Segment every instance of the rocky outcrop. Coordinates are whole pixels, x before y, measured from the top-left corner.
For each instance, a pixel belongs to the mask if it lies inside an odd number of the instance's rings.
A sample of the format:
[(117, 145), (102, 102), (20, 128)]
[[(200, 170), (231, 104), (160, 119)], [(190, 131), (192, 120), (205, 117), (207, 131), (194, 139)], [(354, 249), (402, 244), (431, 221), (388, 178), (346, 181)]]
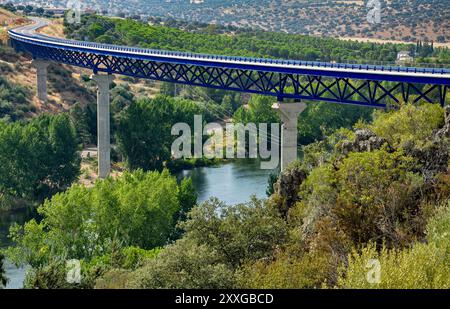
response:
[[(402, 147), (405, 153), (415, 159), (418, 164), (417, 172), (421, 173), (426, 181), (431, 180), (438, 173), (445, 172), (448, 168), (448, 164), (450, 157), (450, 150), (449, 146), (450, 142), (450, 106), (445, 107), (445, 125), (435, 133), (432, 139), (425, 145), (418, 146), (412, 141)], [(301, 185), (307, 177), (307, 172), (299, 166), (293, 166), (282, 173), (274, 185), (274, 200), (282, 214), (286, 215), (289, 209), (299, 201), (298, 193)], [(355, 139), (343, 141), (339, 147), (342, 155), (346, 156), (352, 152), (364, 152), (378, 150), (386, 146), (389, 152), (394, 150), (389, 144), (386, 139), (378, 136), (369, 129), (361, 129), (355, 131)]]
[(281, 173), (277, 181), (274, 185), (274, 190), (275, 194), (278, 198), (277, 204), (280, 211), (283, 215), (286, 215), (288, 210), (298, 201), (298, 194), (300, 186), (307, 177), (307, 173), (299, 167), (294, 166)]
[(435, 132), (433, 137), (430, 142), (419, 148), (411, 142), (410, 145), (404, 145), (405, 153), (412, 156), (419, 162), (421, 167), (420, 171), (424, 177), (426, 181), (431, 179), (438, 173), (444, 172), (448, 169), (448, 165), (450, 157), (450, 115), (450, 106), (446, 106), (444, 109), (445, 113), (445, 122), (443, 127)]
[(355, 130), (355, 137), (354, 141), (344, 141), (341, 146), (341, 150), (342, 154), (346, 155), (352, 152), (359, 152), (372, 151), (380, 149), (387, 142), (385, 139), (378, 136), (374, 133), (368, 129)]
[(444, 127), (437, 132), (436, 135), (437, 138), (450, 138), (450, 106), (446, 106), (444, 109), (445, 115), (445, 122)]

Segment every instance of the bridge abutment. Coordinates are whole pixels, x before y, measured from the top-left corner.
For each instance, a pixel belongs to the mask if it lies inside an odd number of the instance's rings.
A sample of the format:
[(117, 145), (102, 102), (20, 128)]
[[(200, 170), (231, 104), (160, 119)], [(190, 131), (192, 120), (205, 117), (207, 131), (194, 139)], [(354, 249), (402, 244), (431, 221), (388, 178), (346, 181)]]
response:
[(36, 69), (37, 92), (37, 98), (42, 102), (46, 102), (47, 100), (47, 69), (50, 63), (49, 61), (38, 59), (33, 59), (32, 64)]
[(97, 155), (98, 157), (98, 174), (100, 178), (104, 179), (110, 174), (111, 166), (110, 153), (111, 151), (110, 138), (110, 85), (114, 78), (112, 75), (100, 74), (94, 74), (90, 76), (97, 84), (97, 133), (98, 141), (97, 145), (98, 151)]
[(298, 118), (301, 113), (306, 109), (307, 105), (304, 103), (286, 103), (278, 102), (273, 105), (273, 108), (278, 110), (281, 117), (282, 124), (281, 133), (281, 171), (285, 170), (288, 165), (298, 159), (298, 148), (297, 144), (298, 134)]

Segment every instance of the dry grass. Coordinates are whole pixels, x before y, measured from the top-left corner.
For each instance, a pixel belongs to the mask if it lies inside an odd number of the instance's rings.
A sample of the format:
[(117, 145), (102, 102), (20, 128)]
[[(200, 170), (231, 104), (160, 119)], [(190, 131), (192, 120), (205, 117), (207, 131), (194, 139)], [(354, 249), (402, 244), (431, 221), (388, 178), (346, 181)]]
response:
[[(78, 102), (84, 106), (91, 102), (94, 98), (91, 96), (82, 94), (75, 92), (70, 89), (55, 89), (49, 79), (48, 82), (48, 102), (44, 103), (40, 102), (35, 95), (36, 91), (36, 69), (31, 64), (31, 60), (22, 54), (15, 63), (0, 58), (0, 62), (7, 63), (15, 69), (11, 72), (4, 73), (5, 77), (11, 82), (22, 86), (28, 89), (33, 96), (30, 101), (36, 108), (36, 114), (48, 112), (55, 113), (68, 110), (74, 102)], [(87, 87), (83, 83), (81, 76), (84, 74), (90, 75), (90, 71), (62, 65), (66, 69), (70, 72), (70, 76), (63, 81), (66, 85), (75, 85), (81, 89)], [(6, 25), (0, 35), (3, 33), (5, 42), (7, 38), (7, 29), (17, 26), (28, 21), (19, 16), (15, 15), (10, 12), (0, 9), (0, 20), (7, 21)], [(41, 29), (42, 33), (58, 36), (64, 36), (62, 19), (55, 20), (51, 20), (50, 26)], [(49, 70), (49, 78), (51, 75), (51, 70)], [(35, 116), (31, 112), (30, 117)]]
[(7, 42), (8, 37), (7, 34), (7, 30), (11, 28), (15, 27), (29, 23), (29, 20), (22, 16), (21, 16), (0, 8), (0, 40), (3, 44)]
[(60, 19), (52, 19), (49, 25), (48, 26), (38, 30), (38, 32), (47, 35), (62, 38), (66, 38), (66, 36), (64, 33), (63, 18), (58, 18)]
[[(97, 165), (98, 163), (96, 155), (94, 152), (90, 158), (85, 158), (87, 157), (82, 158), (81, 167), (81, 173), (79, 178), (78, 183), (83, 185), (87, 187), (92, 187), (95, 183), (98, 178), (98, 169)], [(113, 163), (111, 167), (111, 171), (110, 176), (114, 178), (118, 177), (122, 175), (125, 169), (121, 163)]]

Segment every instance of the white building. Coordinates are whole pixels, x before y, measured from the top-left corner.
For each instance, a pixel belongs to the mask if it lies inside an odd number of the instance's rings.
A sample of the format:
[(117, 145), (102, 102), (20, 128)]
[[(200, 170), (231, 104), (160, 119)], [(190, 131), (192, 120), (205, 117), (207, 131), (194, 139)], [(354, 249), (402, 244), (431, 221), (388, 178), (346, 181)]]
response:
[(396, 63), (396, 64), (400, 65), (411, 64), (414, 62), (414, 58), (411, 55), (409, 51), (400, 51), (397, 56)]

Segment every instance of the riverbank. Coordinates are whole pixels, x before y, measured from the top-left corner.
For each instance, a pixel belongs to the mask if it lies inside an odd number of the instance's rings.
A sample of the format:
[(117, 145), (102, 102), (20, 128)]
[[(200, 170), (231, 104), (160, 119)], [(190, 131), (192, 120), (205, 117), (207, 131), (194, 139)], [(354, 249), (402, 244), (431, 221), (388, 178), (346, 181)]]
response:
[[(228, 161), (216, 160), (197, 159), (196, 162), (179, 162), (178, 168), (203, 164), (205, 166), (198, 166), (191, 168), (182, 168), (177, 172), (172, 172), (180, 180), (187, 177), (191, 177), (194, 186), (198, 194), (198, 203), (202, 203), (212, 197), (216, 197), (228, 205), (247, 202), (253, 196), (260, 198), (266, 198), (266, 192), (269, 175), (273, 172), (270, 170), (261, 170), (259, 160), (254, 159), (232, 160)], [(25, 209), (21, 209), (10, 212), (0, 213), (0, 247), (6, 247), (12, 244), (10, 239), (7, 237), (10, 225), (14, 223), (22, 224), (34, 218), (39, 218), (35, 207), (28, 207)], [(10, 280), (7, 285), (7, 288), (21, 288), (26, 272), (26, 268), (18, 268), (7, 262), (6, 265), (6, 275)]]

